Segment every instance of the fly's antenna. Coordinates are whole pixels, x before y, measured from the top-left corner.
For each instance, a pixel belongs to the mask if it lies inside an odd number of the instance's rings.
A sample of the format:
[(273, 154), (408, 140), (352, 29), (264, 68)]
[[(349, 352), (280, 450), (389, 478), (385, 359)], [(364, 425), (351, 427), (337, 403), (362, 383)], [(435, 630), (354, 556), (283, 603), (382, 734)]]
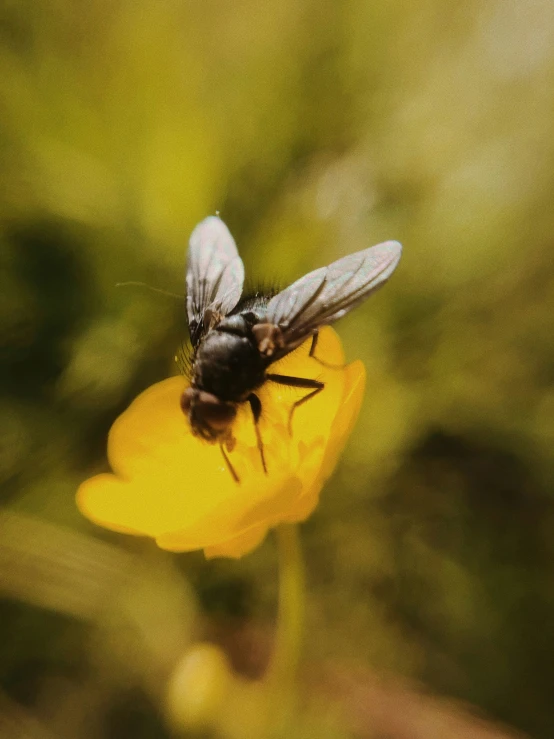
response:
[(115, 283), (115, 287), (129, 286), (142, 287), (146, 288), (153, 292), (167, 296), (182, 301), (186, 298), (184, 297), (186, 296), (173, 293), (169, 291), (151, 286), (146, 283), (138, 281), (128, 281), (124, 282)]

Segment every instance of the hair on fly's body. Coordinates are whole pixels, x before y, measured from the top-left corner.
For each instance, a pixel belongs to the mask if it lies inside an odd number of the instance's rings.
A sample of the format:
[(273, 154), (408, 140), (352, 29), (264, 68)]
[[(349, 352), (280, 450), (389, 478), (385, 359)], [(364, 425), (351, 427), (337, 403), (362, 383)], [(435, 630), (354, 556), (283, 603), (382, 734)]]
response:
[(194, 349), (190, 341), (186, 340), (185, 339), (179, 347), (174, 358), (180, 373), (189, 380), (192, 378), (192, 373), (194, 358)]

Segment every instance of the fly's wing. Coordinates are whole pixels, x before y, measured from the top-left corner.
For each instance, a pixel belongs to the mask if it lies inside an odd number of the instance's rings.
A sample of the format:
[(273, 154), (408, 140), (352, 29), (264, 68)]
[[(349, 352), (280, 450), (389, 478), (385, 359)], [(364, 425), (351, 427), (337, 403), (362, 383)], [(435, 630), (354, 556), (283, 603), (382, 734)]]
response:
[(279, 327), (282, 333), (285, 346), (284, 351), (276, 352), (275, 358), (282, 356), (297, 346), (320, 326), (333, 323), (362, 302), (388, 279), (398, 264), (402, 251), (401, 245), (395, 241), (387, 241), (338, 260), (330, 265), (316, 270), (306, 275), (272, 298), (267, 307), (266, 321)]
[(186, 305), (191, 343), (196, 346), (204, 333), (235, 307), (241, 296), (244, 279), (244, 266), (239, 256), (235, 242), (227, 227), (218, 216), (210, 216), (196, 226), (190, 238), (186, 274)]

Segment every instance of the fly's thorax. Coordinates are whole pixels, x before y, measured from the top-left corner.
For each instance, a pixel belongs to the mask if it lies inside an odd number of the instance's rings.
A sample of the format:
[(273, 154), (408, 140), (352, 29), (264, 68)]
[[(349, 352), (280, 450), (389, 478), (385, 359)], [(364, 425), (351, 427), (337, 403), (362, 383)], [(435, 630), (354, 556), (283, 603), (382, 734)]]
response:
[(194, 361), (192, 383), (196, 387), (212, 394), (224, 401), (239, 402), (246, 399), (249, 394), (263, 383), (266, 363), (249, 331), (244, 335), (227, 330), (227, 322), (240, 316), (232, 316), (216, 329), (208, 332), (198, 347)]

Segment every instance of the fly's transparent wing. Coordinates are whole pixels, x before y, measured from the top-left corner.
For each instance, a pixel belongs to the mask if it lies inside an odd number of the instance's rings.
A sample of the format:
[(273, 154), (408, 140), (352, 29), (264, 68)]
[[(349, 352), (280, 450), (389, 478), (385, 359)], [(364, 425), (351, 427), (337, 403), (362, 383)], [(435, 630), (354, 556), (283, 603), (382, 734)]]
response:
[(388, 279), (398, 264), (403, 249), (397, 241), (387, 241), (338, 260), (330, 265), (311, 272), (271, 299), (267, 308), (266, 321), (281, 328), (285, 345), (289, 350), (313, 333), (320, 326), (333, 323), (362, 302)]
[(186, 305), (189, 328), (192, 344), (196, 345), (204, 332), (210, 328), (219, 318), (226, 315), (235, 307), (241, 296), (244, 279), (244, 266), (239, 256), (235, 242), (227, 227), (218, 216), (210, 216), (196, 226), (190, 238), (187, 262), (186, 279)]

